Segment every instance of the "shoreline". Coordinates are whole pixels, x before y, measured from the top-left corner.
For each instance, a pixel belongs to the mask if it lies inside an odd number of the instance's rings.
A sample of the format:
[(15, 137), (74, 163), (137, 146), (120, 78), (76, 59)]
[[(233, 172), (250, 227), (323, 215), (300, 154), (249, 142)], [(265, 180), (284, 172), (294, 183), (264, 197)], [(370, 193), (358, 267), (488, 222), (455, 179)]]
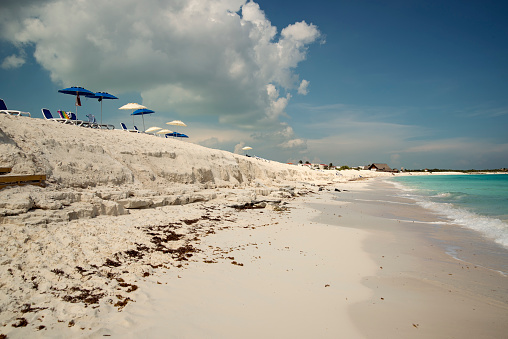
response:
[[(363, 247), (377, 264), (377, 274), (364, 279), (363, 283), (373, 291), (373, 297), (352, 307), (351, 313), (355, 322), (367, 338), (405, 338), (410, 337), (433, 338), (466, 337), (497, 338), (503, 336), (508, 329), (506, 322), (508, 315), (508, 278), (495, 270), (457, 260), (447, 252), (450, 242), (460, 244), (462, 254), (480, 261), (485, 260), (496, 265), (505, 263), (508, 251), (492, 241), (484, 238), (472, 231), (448, 224), (440, 217), (416, 205), (412, 200), (394, 195), (395, 189), (380, 180), (371, 180), (366, 186), (364, 191), (357, 191), (348, 196), (340, 193), (338, 200), (351, 202), (342, 212), (342, 223), (348, 227), (359, 227), (371, 232)], [(502, 250), (501, 256), (477, 255), (479, 244), (490, 249), (495, 248)], [(361, 224), (354, 218), (361, 216)]]

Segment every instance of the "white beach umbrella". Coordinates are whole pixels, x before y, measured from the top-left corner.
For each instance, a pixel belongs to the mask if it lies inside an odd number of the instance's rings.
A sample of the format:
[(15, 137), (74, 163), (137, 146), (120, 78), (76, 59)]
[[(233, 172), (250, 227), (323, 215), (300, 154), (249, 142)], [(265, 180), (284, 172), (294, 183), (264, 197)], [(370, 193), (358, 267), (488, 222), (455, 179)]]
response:
[(249, 146), (246, 146), (241, 149), (243, 150), (250, 150), (253, 148)]
[(173, 131), (167, 129), (163, 129), (157, 132), (156, 133), (156, 134), (160, 134), (162, 135), (172, 133)]
[(183, 122), (179, 120), (174, 120), (170, 122), (168, 122), (165, 124), (176, 126), (181, 126), (186, 127), (187, 125)]
[[(119, 109), (124, 110), (132, 110), (132, 114), (134, 111), (135, 110), (140, 109), (144, 109), (148, 108), (144, 106), (137, 103), (129, 103), (125, 105), (119, 108)], [(133, 125), (134, 123), (134, 115), (133, 117)]]
[(187, 125), (181, 121), (179, 120), (174, 120), (170, 122), (165, 123), (169, 125), (180, 126), (186, 127)]
[(151, 127), (149, 128), (144, 132), (149, 133), (150, 133), (163, 129), (159, 127)]
[(118, 109), (129, 110), (144, 109), (148, 108), (144, 106), (137, 103), (129, 103), (125, 105), (124, 105)]

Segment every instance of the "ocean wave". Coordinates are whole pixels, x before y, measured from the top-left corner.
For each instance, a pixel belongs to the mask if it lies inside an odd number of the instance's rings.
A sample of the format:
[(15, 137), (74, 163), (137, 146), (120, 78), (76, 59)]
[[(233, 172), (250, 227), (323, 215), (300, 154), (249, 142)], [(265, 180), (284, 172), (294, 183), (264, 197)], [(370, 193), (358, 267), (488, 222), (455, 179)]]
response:
[[(455, 206), (469, 199), (475, 198), (464, 192), (444, 192), (440, 194), (428, 195), (425, 191), (409, 188), (397, 182), (390, 181), (399, 191), (400, 196), (415, 200), (417, 204), (439, 215), (447, 218), (453, 223), (469, 229), (472, 229), (493, 240), (504, 247), (508, 248), (508, 222), (497, 218), (480, 215), (473, 212), (462, 207)], [(439, 201), (442, 199), (448, 202)]]
[(479, 232), (485, 236), (492, 239), (497, 243), (507, 248), (508, 248), (508, 224), (498, 219), (479, 215), (462, 208), (459, 208), (449, 203), (444, 203), (434, 202), (423, 199), (418, 199), (416, 203), (425, 208), (433, 211), (452, 220), (451, 222)]
[(391, 184), (401, 191), (405, 191), (410, 192), (415, 191), (415, 189), (410, 188), (398, 182), (390, 180), (384, 180), (384, 182)]
[(471, 198), (472, 198), (472, 196), (464, 192), (445, 192), (429, 196), (432, 198), (449, 200), (457, 202), (466, 201)]
[(445, 193), (441, 193), (434, 196), (432, 197), (441, 198), (447, 198), (451, 197), (451, 193), (447, 192)]

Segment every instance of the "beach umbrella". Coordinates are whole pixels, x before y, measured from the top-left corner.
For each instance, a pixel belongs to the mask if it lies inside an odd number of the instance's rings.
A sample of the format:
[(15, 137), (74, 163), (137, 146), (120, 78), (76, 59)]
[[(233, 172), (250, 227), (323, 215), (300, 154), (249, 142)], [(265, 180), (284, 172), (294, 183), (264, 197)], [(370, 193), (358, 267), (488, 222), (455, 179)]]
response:
[(91, 98), (97, 98), (100, 103), (101, 101), (101, 126), (102, 124), (102, 103), (103, 99), (118, 99), (117, 97), (113, 95), (106, 92), (97, 92), (92, 95), (86, 95), (86, 97)]
[(163, 129), (157, 132), (156, 133), (156, 134), (160, 134), (161, 135), (166, 134), (173, 133), (173, 131), (167, 129)]
[(186, 135), (181, 133), (174, 132), (166, 134), (166, 137), (175, 137), (186, 138), (190, 138)]
[[(126, 110), (131, 110), (133, 111), (139, 109), (144, 109), (148, 108), (144, 106), (137, 103), (129, 103), (125, 105), (119, 108), (119, 109)], [(134, 116), (133, 118), (133, 125), (134, 123)]]
[(90, 95), (94, 95), (95, 93), (81, 87), (74, 86), (72, 87), (67, 88), (60, 90), (58, 90), (58, 92), (66, 94), (74, 95), (76, 96), (76, 100), (75, 104), (76, 108), (76, 118), (78, 118), (78, 106), (82, 106), (81, 105), (80, 95), (85, 96)]
[(186, 127), (187, 125), (183, 122), (180, 120), (174, 120), (170, 122), (168, 122), (165, 124), (176, 126), (181, 126)]
[(133, 112), (132, 115), (141, 115), (143, 120), (143, 130), (145, 130), (144, 117), (145, 114), (150, 114), (155, 113), (154, 111), (146, 108), (142, 108), (144, 109), (138, 109)]
[(150, 133), (163, 129), (159, 127), (152, 127), (148, 128), (145, 132), (146, 133)]
[(129, 103), (125, 105), (124, 105), (118, 109), (130, 110), (144, 109), (148, 108), (144, 106), (137, 103)]
[(187, 125), (181, 121), (179, 120), (174, 120), (172, 121), (167, 123), (165, 123), (169, 125), (182, 126), (186, 127)]
[(249, 146), (245, 146), (247, 147), (243, 147), (242, 150), (250, 150), (253, 148)]

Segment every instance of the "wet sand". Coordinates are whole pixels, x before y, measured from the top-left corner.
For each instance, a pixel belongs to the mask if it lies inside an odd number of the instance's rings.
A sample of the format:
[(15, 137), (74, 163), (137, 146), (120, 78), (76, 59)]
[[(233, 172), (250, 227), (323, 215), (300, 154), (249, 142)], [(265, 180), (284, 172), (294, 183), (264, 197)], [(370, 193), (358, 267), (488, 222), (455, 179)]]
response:
[(412, 200), (399, 197), (394, 187), (380, 180), (373, 180), (361, 190), (337, 193), (337, 199), (344, 203), (339, 209), (340, 221), (332, 214), (337, 213), (333, 207), (315, 206), (323, 212), (317, 220), (324, 223), (357, 229), (368, 230), (371, 234), (364, 243), (364, 248), (376, 263), (377, 270), (375, 275), (363, 278), (363, 283), (373, 292), (370, 298), (351, 307), (351, 315), (362, 334), (369, 338), (498, 338), (505, 337), (508, 330), (508, 277), (500, 272), (506, 272), (508, 251), (489, 240), (480, 237), (477, 233), (452, 224), (417, 205)]

